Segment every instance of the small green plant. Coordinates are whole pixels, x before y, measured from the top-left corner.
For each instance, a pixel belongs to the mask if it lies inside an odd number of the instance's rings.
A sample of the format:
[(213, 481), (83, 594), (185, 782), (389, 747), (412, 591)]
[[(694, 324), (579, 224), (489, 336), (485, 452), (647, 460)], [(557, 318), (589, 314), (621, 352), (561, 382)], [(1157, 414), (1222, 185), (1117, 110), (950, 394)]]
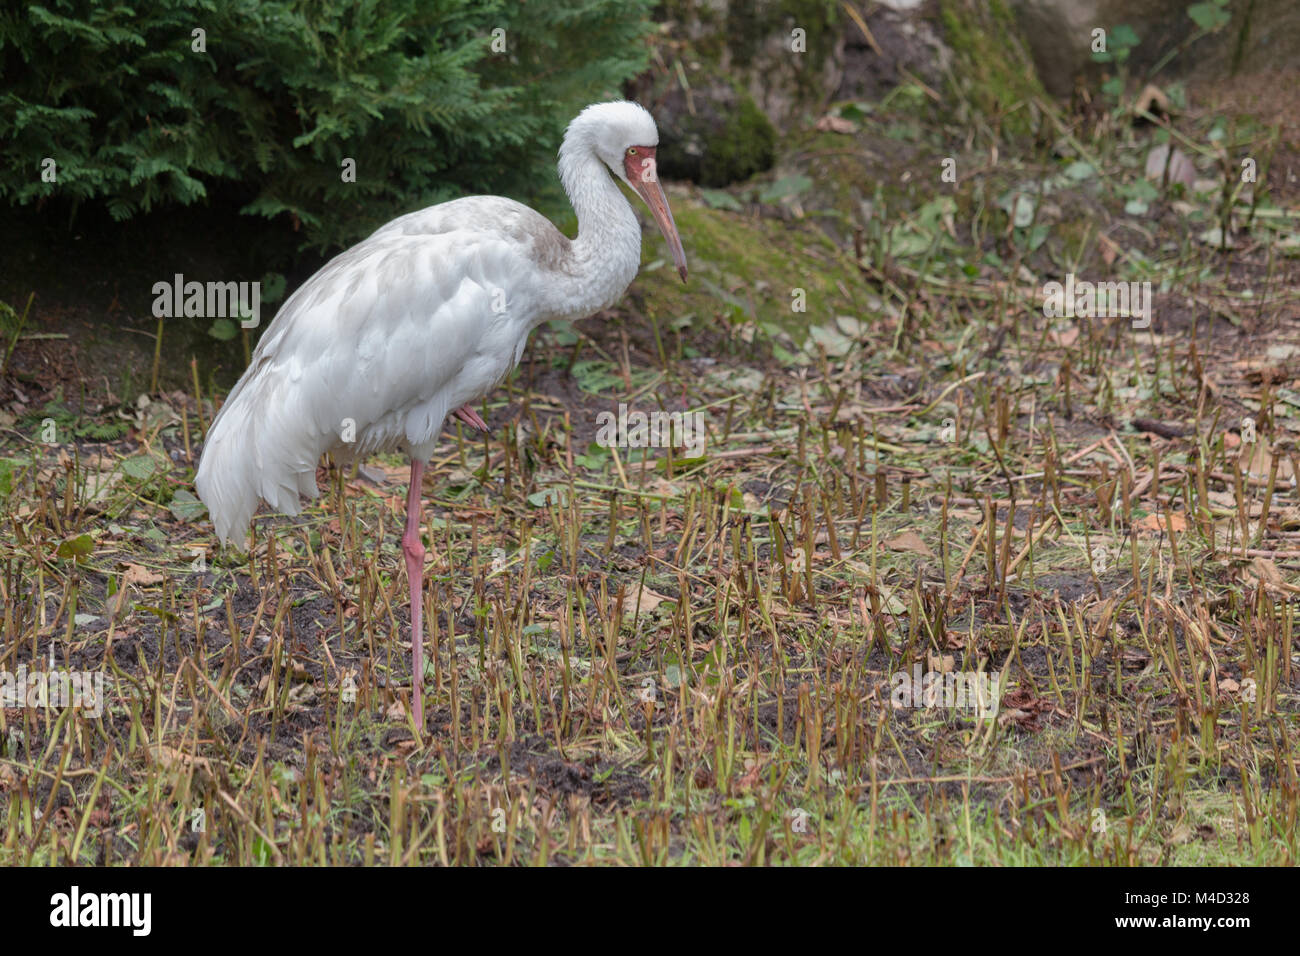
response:
[[(1187, 15), (1197, 27), (1195, 31), (1156, 62), (1148, 73), (1148, 78), (1153, 78), (1170, 62), (1203, 37), (1221, 30), (1231, 21), (1232, 15), (1228, 8), (1228, 0), (1207, 0), (1190, 5), (1187, 10)], [(1237, 70), (1244, 47), (1244, 41), (1249, 29), (1249, 16), (1243, 23), (1237, 46), (1233, 59), (1233, 73)]]
[(1227, 8), (1227, 0), (1207, 0), (1207, 2), (1201, 2), (1191, 5), (1187, 10), (1187, 14), (1204, 34), (1217, 31), (1227, 24), (1231, 20), (1231, 15)]
[(3, 360), (0, 364), (0, 377), (7, 373), (10, 360), (20, 338), (30, 312), (35, 293), (29, 295), (23, 314), (20, 317), (8, 303), (0, 302), (0, 327), (3, 331), (6, 342)]
[(1140, 40), (1135, 30), (1129, 24), (1118, 24), (1102, 37), (1102, 49), (1093, 51), (1092, 58), (1094, 62), (1115, 64), (1116, 74), (1108, 78), (1102, 85), (1101, 92), (1118, 100), (1126, 88), (1129, 74), (1127, 64), (1134, 48), (1139, 44)]
[(32, 433), (39, 432), (47, 421), (53, 421), (57, 437), (70, 436), (95, 442), (103, 442), (115, 440), (126, 435), (130, 425), (124, 420), (99, 420), (78, 416), (66, 406), (60, 393), (40, 409), (31, 411), (20, 420), (19, 429)]

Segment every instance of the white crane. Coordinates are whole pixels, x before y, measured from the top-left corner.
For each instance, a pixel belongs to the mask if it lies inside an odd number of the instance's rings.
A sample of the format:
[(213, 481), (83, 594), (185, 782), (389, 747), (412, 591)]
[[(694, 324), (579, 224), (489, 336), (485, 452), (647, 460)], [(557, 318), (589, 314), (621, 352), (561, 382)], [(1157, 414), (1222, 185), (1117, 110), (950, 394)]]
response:
[(585, 317), (618, 301), (637, 273), (642, 233), (633, 210), (608, 172), (632, 187), (646, 203), (663, 234), (683, 282), (688, 276), (683, 248), (656, 172), (657, 129), (649, 112), (633, 102), (608, 102), (588, 106), (570, 123), (559, 152), (558, 175), (578, 217), (578, 237), (571, 241), (535, 210), (503, 197), (477, 196), (447, 202), (397, 218), (325, 265), (288, 299), (262, 337), (250, 363), (208, 430), (195, 483), (222, 542), (243, 538), (260, 499), (280, 513), (299, 514), (301, 495), (316, 497), (315, 467), (324, 452), (343, 462), (383, 451), (404, 450), (411, 461), (403, 550), (410, 588), (414, 720), (423, 729), (421, 480), (449, 413), (485, 431), (487, 427), (470, 405), (490, 393), (518, 363), (532, 328), (551, 319)]

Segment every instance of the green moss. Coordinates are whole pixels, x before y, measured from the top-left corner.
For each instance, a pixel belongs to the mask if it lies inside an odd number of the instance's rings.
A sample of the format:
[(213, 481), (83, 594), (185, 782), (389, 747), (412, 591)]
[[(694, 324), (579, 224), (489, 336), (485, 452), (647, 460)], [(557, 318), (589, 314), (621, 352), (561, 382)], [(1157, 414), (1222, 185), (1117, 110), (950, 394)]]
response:
[(990, 126), (1009, 138), (1034, 134), (1030, 111), (1023, 108), (1025, 102), (1045, 95), (1013, 14), (1002, 0), (975, 3), (971, 0), (941, 0), (941, 15), (947, 41), (956, 57), (955, 75), (959, 88), (957, 95), (986, 117)]
[(820, 76), (819, 70), (831, 54), (839, 35), (841, 20), (839, 5), (835, 0), (732, 0), (727, 5), (726, 29), (727, 42), (736, 66), (749, 66), (766, 38), (774, 34), (786, 34), (794, 28), (803, 29), (806, 42), (806, 56), (814, 66), (815, 75)]
[[(840, 268), (842, 254), (830, 239), (809, 224), (792, 225), (709, 208), (701, 203), (674, 199), (674, 213), (690, 267), (690, 279), (684, 286), (670, 267), (642, 273), (637, 282), (646, 288), (646, 299), (660, 315), (677, 316), (693, 313), (702, 322), (721, 315), (734, 321), (753, 320), (787, 331), (797, 344), (804, 341), (809, 325), (823, 325), (839, 314), (868, 318), (851, 296), (866, 292), (855, 271)], [(668, 258), (661, 238), (650, 242), (648, 233), (643, 254), (646, 261)], [(792, 291), (800, 287), (806, 294), (806, 312), (792, 311)]]
[(674, 25), (673, 34), (675, 39), (689, 39), (689, 49), (692, 56), (715, 65), (721, 62), (722, 55), (730, 40), (725, 23), (725, 10), (691, 0), (661, 0), (654, 18)]
[(770, 121), (747, 94), (742, 94), (739, 108), (728, 119), (723, 128), (714, 135), (705, 137), (706, 150), (701, 162), (700, 183), (706, 186), (722, 186), (747, 179), (754, 174), (770, 168), (774, 162), (777, 133)]
[(700, 101), (694, 114), (685, 111), (672, 122), (661, 127), (660, 174), (669, 179), (687, 179), (707, 187), (719, 187), (742, 181), (770, 168), (775, 160), (778, 134), (768, 118), (747, 93), (724, 80), (711, 81), (710, 89), (717, 90), (717, 98)]

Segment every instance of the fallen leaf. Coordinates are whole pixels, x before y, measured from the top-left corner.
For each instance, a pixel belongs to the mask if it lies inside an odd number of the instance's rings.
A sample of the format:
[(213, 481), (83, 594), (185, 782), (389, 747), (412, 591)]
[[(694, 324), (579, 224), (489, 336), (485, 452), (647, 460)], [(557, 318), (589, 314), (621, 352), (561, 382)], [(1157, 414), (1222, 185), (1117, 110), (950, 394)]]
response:
[(1282, 587), (1284, 583), (1280, 572), (1272, 559), (1261, 557), (1255, 557), (1250, 566), (1260, 580), (1270, 585)]
[(1099, 249), (1104, 262), (1108, 266), (1112, 265), (1121, 251), (1121, 247), (1113, 240), (1104, 234), (1098, 234)]
[(886, 541), (886, 546), (889, 550), (914, 553), (933, 558), (934, 553), (915, 531), (905, 531)]
[(1170, 102), (1168, 96), (1156, 85), (1148, 83), (1141, 91), (1138, 96), (1135, 105), (1136, 110), (1149, 112), (1155, 115), (1170, 113)]
[(404, 702), (399, 699), (394, 701), (385, 711), (385, 719), (394, 721), (405, 722), (407, 714), (407, 708)]
[(1040, 714), (1053, 712), (1054, 707), (1051, 702), (1043, 698), (1037, 698), (1027, 689), (1019, 688), (1004, 695), (998, 720), (1002, 726), (1011, 721), (1027, 730), (1034, 731), (1041, 729)]
[[(1258, 478), (1268, 478), (1273, 464), (1274, 458), (1267, 443), (1263, 441), (1255, 441), (1253, 445), (1248, 454), (1242, 456), (1244, 469), (1252, 476)], [(1290, 482), (1294, 474), (1294, 469), (1288, 457), (1279, 457), (1277, 477), (1279, 482)]]
[(1185, 153), (1175, 147), (1171, 157), (1169, 152), (1170, 148), (1168, 144), (1160, 144), (1152, 149), (1148, 154), (1145, 167), (1145, 178), (1158, 181), (1162, 179), (1167, 161), (1168, 163), (1168, 182), (1173, 183), (1181, 183), (1190, 188), (1196, 179), (1195, 167)]
[(1197, 239), (1204, 244), (1218, 248), (1236, 248), (1237, 244), (1230, 230), (1225, 237), (1221, 226), (1215, 226), (1197, 234)]
[(1069, 347), (1075, 344), (1079, 337), (1080, 333), (1080, 328), (1077, 324), (1060, 331), (1053, 331), (1048, 335), (1056, 345), (1063, 347)]
[(91, 536), (84, 533), (74, 538), (69, 538), (58, 545), (57, 556), (61, 558), (71, 558), (78, 561), (93, 552), (94, 542)]
[(1185, 515), (1180, 512), (1168, 512), (1163, 515), (1156, 513), (1149, 514), (1134, 522), (1134, 528), (1140, 531), (1154, 533), (1181, 533), (1187, 530), (1187, 523)]
[(857, 125), (846, 119), (828, 114), (822, 117), (816, 122), (815, 127), (818, 131), (826, 131), (843, 134), (854, 134), (857, 130)]
[(676, 599), (656, 592), (640, 584), (637, 590), (630, 592), (624, 600), (624, 618), (633, 616), (638, 613), (645, 614), (652, 612), (657, 606), (665, 601), (672, 601)]
[(737, 788), (742, 791), (746, 791), (754, 789), (759, 784), (761, 777), (761, 768), (760, 763), (747, 761), (747, 763), (752, 763), (747, 772), (738, 778), (736, 782)]
[(128, 564), (122, 580), (123, 585), (151, 586), (161, 583), (164, 579), (164, 575), (152, 571), (138, 564)]
[(1262, 588), (1275, 594), (1283, 594), (1300, 592), (1300, 587), (1287, 583), (1273, 560), (1257, 556), (1252, 561), (1249, 569), (1243, 572), (1243, 576), (1248, 584)]
[(1144, 670), (1151, 661), (1151, 657), (1143, 651), (1130, 648), (1125, 648), (1120, 655), (1121, 661), (1123, 666), (1130, 670)]
[(927, 653), (927, 665), (929, 671), (936, 671), (940, 673), (949, 673), (955, 671), (955, 657), (952, 655), (939, 655), (931, 653)]
[(206, 514), (206, 506), (188, 490), (183, 488), (176, 491), (168, 507), (173, 516), (178, 520), (184, 523), (188, 523)]
[(105, 609), (111, 619), (120, 624), (126, 619), (133, 607), (134, 602), (139, 596), (138, 592), (132, 587), (122, 585), (117, 592), (106, 600)]
[(155, 761), (164, 767), (170, 769), (176, 766), (192, 766), (206, 771), (210, 769), (210, 764), (207, 758), (196, 756), (163, 744), (155, 744), (149, 748), (151, 755)]

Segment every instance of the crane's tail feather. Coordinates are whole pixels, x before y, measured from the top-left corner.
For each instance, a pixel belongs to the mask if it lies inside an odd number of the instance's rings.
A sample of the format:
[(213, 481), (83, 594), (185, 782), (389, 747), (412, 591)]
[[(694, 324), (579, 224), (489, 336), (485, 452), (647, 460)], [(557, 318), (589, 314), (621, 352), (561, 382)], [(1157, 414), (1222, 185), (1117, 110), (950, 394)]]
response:
[(260, 499), (276, 511), (294, 516), (301, 511), (300, 496), (318, 497), (315, 472), (321, 452), (314, 448), (314, 429), (306, 428), (294, 402), (268, 378), (255, 377), (235, 387), (208, 430), (195, 480), (196, 491), (207, 507), (220, 541), (242, 544)]

